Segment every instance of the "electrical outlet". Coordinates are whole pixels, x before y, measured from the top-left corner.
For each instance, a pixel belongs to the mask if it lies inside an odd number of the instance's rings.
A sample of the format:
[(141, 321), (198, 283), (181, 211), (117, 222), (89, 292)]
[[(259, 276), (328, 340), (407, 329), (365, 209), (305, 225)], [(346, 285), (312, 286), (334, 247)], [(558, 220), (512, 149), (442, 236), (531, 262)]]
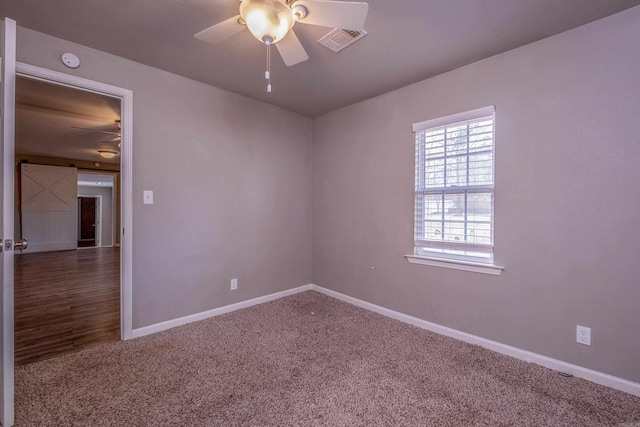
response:
[(577, 330), (576, 337), (576, 342), (582, 344), (587, 345), (591, 345), (591, 328), (578, 325), (577, 324), (576, 332)]
[(232, 290), (236, 290), (238, 285), (238, 279), (236, 278), (232, 279), (231, 280), (230, 289)]

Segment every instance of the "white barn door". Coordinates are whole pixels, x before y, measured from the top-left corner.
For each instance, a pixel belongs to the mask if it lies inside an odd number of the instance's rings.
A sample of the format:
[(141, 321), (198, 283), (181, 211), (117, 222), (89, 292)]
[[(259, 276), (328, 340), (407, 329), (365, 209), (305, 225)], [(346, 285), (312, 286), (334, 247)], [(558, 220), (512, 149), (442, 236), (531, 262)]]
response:
[(77, 168), (30, 164), (21, 164), (21, 198), (22, 236), (28, 240), (29, 244), (25, 252), (37, 252), (76, 249), (78, 240), (77, 231), (77, 199), (78, 189)]

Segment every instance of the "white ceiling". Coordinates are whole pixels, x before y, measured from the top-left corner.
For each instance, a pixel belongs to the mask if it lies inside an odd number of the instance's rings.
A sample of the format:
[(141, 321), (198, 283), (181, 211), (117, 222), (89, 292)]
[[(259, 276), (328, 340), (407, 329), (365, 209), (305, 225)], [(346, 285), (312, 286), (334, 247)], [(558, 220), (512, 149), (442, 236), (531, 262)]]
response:
[(272, 93), (266, 94), (264, 76), (266, 48), (245, 31), (219, 45), (210, 45), (194, 38), (195, 33), (238, 13), (239, 0), (1, 0), (0, 15), (15, 19), (19, 25), (88, 46), (289, 109), (312, 117), (561, 32), (640, 4), (640, 0), (368, 0), (370, 7), (365, 30), (370, 34), (339, 53), (334, 53), (316, 42), (331, 29), (297, 23), (294, 29), (311, 58), (307, 61), (287, 68), (276, 54), (272, 62)]

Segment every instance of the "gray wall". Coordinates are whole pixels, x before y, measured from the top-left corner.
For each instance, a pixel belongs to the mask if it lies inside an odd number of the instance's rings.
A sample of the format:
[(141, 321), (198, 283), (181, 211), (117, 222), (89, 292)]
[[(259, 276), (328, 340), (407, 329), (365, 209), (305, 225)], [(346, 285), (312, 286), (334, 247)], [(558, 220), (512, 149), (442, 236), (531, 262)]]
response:
[(78, 188), (78, 196), (96, 196), (98, 195), (102, 196), (101, 201), (102, 202), (101, 209), (102, 214), (101, 233), (101, 246), (113, 246), (113, 200), (112, 187), (83, 186), (79, 185)]
[[(18, 61), (134, 90), (133, 163), (133, 327), (137, 328), (310, 283), (311, 265), (311, 120), (297, 114), (133, 62), (19, 27), (18, 34)], [(74, 52), (83, 63), (77, 70), (70, 70), (61, 63), (60, 57), (63, 52)], [(154, 190), (154, 205), (143, 205), (142, 190)], [(229, 290), (230, 278), (239, 278), (239, 289), (233, 292)]]
[[(313, 282), (318, 285), (455, 329), (638, 382), (640, 378), (640, 238), (640, 166), (640, 54), (640, 6), (595, 23), (324, 115), (313, 122)], [(403, 255), (412, 253), (414, 146), (411, 123), (490, 105), (496, 105), (495, 261), (506, 268), (499, 277), (406, 263)], [(576, 324), (592, 327), (592, 345), (588, 347), (575, 342)]]

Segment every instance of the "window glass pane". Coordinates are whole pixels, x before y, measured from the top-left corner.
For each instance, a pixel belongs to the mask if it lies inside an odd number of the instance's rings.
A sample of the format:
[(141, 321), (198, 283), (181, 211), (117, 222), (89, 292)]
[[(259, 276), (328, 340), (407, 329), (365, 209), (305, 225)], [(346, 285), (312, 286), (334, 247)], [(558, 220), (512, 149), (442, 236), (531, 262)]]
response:
[(462, 135), (450, 135), (448, 140), (446, 142), (446, 152), (447, 156), (454, 156), (463, 155), (467, 152), (468, 144), (468, 139), (465, 133)]
[(438, 221), (436, 217), (436, 221), (425, 221), (424, 226), (424, 237), (420, 240), (442, 240), (443, 238), (442, 229), (443, 231), (443, 225), (442, 221)]
[(467, 157), (455, 157), (453, 158), (446, 158), (446, 187), (455, 186), (467, 186)]
[(468, 125), (464, 124), (464, 125), (449, 127), (446, 130), (446, 135), (448, 139), (459, 138), (463, 138), (460, 140), (466, 140), (466, 137), (468, 133)]
[(472, 137), (469, 142), (469, 152), (471, 153), (482, 152), (486, 152), (491, 151), (492, 143), (492, 134), (486, 135), (476, 137)]
[(469, 243), (473, 243), (491, 245), (491, 223), (468, 223), (468, 235), (467, 240)]
[(429, 194), (424, 196), (424, 202), (425, 220), (434, 220), (442, 218), (443, 208), (443, 200), (441, 194)]
[(465, 242), (465, 227), (463, 221), (450, 221), (452, 219), (452, 215), (447, 215), (447, 218), (449, 221), (445, 222), (444, 229), (444, 235), (443, 240), (454, 242)]
[(482, 220), (491, 221), (492, 201), (492, 193), (488, 192), (481, 192), (479, 193), (469, 193), (467, 196), (467, 201), (468, 205), (467, 210), (467, 216), (469, 221), (481, 221), (480, 216), (482, 216)]
[(488, 153), (470, 155), (468, 160), (469, 162), (469, 180), (468, 185), (472, 186), (475, 185), (491, 185), (493, 182), (493, 156), (492, 151)]
[(443, 155), (444, 151), (444, 129), (439, 131), (426, 133), (425, 138), (425, 155), (428, 157), (439, 157)]
[(482, 121), (474, 122), (469, 124), (469, 135), (477, 135), (491, 133), (493, 130), (493, 124), (492, 120), (486, 120)]
[(448, 193), (444, 195), (446, 211), (445, 212), (447, 215), (447, 220), (459, 220), (463, 218), (456, 218), (464, 215), (465, 209), (465, 197), (464, 193)]
[(427, 160), (425, 163), (425, 186), (428, 188), (435, 188), (444, 187), (444, 172), (445, 162), (443, 158), (435, 160)]

